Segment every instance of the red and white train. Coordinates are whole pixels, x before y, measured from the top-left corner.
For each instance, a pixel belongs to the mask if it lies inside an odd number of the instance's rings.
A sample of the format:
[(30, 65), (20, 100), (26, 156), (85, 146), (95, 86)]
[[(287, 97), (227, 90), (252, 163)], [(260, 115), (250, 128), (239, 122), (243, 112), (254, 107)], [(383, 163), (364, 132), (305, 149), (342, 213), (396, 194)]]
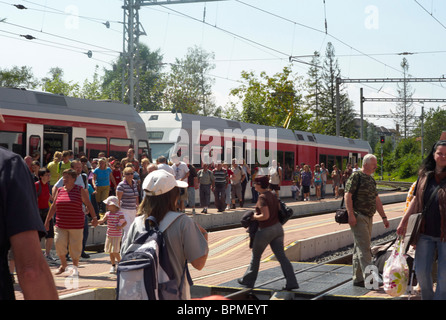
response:
[[(40, 159), (44, 159), (44, 153), (65, 150), (73, 150), (75, 156), (82, 152), (90, 159), (97, 157), (99, 152), (104, 152), (108, 156), (112, 155), (120, 159), (125, 157), (129, 148), (134, 148), (136, 157), (144, 153), (149, 154), (149, 147), (145, 125), (133, 107), (118, 102), (94, 101), (28, 90), (8, 88), (0, 88), (0, 113), (6, 122), (0, 124), (0, 145), (23, 156), (39, 153)], [(46, 164), (44, 160), (41, 164)]]
[(200, 168), (204, 162), (224, 161), (230, 163), (232, 158), (245, 159), (250, 164), (265, 167), (271, 164), (270, 159), (276, 159), (283, 170), (283, 187), (289, 187), (292, 183), (292, 173), (296, 164), (306, 163), (313, 169), (315, 164), (324, 162), (329, 170), (336, 164), (340, 169), (345, 169), (348, 164), (360, 163), (364, 155), (372, 151), (368, 142), (356, 139), (351, 139), (246, 123), (217, 118), (178, 113), (154, 111), (137, 113), (132, 106), (116, 102), (87, 100), (28, 90), (5, 88), (0, 88), (0, 113), (6, 122), (0, 124), (0, 145), (23, 156), (39, 153), (42, 160), (46, 151), (73, 150), (76, 155), (83, 151), (89, 159), (97, 157), (99, 152), (104, 152), (108, 156), (123, 158), (129, 148), (134, 148), (137, 157), (145, 153), (155, 161), (161, 154), (168, 158), (175, 153), (182, 156), (188, 155), (191, 163)]
[(161, 154), (168, 158), (173, 154), (189, 155), (190, 163), (198, 167), (204, 162), (214, 162), (218, 160), (231, 163), (232, 158), (243, 158), (250, 164), (259, 163), (261, 167), (271, 165), (270, 159), (276, 159), (283, 170), (283, 181), (282, 186), (286, 187), (292, 185), (292, 172), (297, 164), (306, 163), (313, 170), (316, 163), (324, 163), (330, 171), (335, 164), (341, 170), (346, 168), (347, 164), (361, 163), (361, 158), (372, 151), (368, 142), (362, 140), (345, 138), (292, 130), (276, 127), (271, 127), (240, 122), (211, 117), (207, 117), (188, 114), (154, 111), (139, 112), (147, 128), (152, 157), (155, 161)]

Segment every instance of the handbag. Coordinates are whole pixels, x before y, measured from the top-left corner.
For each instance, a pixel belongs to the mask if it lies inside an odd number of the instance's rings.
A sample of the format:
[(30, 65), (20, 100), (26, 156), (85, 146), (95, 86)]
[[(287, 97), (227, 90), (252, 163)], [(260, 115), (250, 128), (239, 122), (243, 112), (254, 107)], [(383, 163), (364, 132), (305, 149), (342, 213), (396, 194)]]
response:
[(348, 212), (346, 208), (344, 206), (344, 196), (342, 200), (341, 207), (335, 211), (335, 221), (340, 224), (347, 224), (348, 222)]
[(404, 239), (405, 247), (403, 252), (407, 252), (409, 245), (415, 245), (418, 239), (421, 223), (422, 220), (433, 201), (437, 193), (441, 186), (441, 184), (435, 188), (430, 197), (428, 201), (424, 207), (422, 212), (413, 214), (409, 216), (409, 218)]
[(294, 213), (293, 209), (289, 207), (281, 200), (279, 200), (280, 209), (278, 213), (278, 217), (280, 222), (282, 225), (286, 223), (293, 215)]
[[(340, 208), (336, 210), (335, 215), (335, 221), (339, 223), (340, 224), (347, 224), (348, 222), (348, 212), (346, 208), (344, 206), (344, 197), (343, 195)], [(359, 175), (358, 185), (356, 189), (352, 199), (354, 200), (357, 196), (358, 191), (360, 186), (360, 175)]]

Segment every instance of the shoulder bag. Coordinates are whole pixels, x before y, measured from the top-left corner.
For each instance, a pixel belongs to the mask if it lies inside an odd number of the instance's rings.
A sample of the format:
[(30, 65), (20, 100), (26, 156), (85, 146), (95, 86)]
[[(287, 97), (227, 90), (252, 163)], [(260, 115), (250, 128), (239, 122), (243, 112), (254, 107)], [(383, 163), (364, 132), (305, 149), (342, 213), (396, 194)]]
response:
[[(344, 197), (343, 195), (340, 208), (336, 210), (335, 217), (335, 221), (339, 223), (340, 224), (347, 224), (348, 222), (348, 212), (347, 210), (344, 206)], [(360, 179), (361, 181), (360, 175), (359, 175), (358, 185), (353, 196), (353, 201), (356, 197), (361, 183)]]
[(415, 213), (409, 216), (409, 218), (404, 239), (405, 247), (403, 252), (407, 252), (409, 245), (415, 245), (419, 235), (420, 230), (421, 222), (427, 211), (431, 205), (437, 193), (441, 186), (441, 182), (434, 190), (431, 195), (428, 201), (424, 207), (422, 213)]

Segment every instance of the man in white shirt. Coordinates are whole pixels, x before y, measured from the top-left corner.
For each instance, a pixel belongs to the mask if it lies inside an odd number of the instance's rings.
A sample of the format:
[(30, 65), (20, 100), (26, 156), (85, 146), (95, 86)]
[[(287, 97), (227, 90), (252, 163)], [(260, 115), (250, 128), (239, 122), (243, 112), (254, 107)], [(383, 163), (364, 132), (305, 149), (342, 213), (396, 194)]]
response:
[[(180, 161), (177, 155), (173, 155), (171, 158), (173, 165), (170, 167), (173, 169), (176, 180), (183, 181), (187, 182), (189, 174), (189, 169), (186, 163)], [(180, 212), (185, 212), (185, 201), (187, 201), (188, 197), (188, 195), (185, 189), (181, 188), (180, 190), (181, 192), (179, 202), (179, 208)]]
[(175, 176), (175, 173), (173, 169), (167, 164), (167, 160), (166, 157), (162, 156), (159, 156), (157, 160), (157, 167), (158, 169), (162, 169), (170, 173)]

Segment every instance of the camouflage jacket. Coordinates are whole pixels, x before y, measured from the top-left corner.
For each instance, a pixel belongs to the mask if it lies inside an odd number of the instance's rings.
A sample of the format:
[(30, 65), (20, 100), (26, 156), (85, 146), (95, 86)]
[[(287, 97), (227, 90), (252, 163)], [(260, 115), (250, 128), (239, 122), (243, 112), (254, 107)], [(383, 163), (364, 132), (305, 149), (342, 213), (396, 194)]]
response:
[[(356, 189), (358, 194), (353, 197), (353, 208), (355, 213), (364, 215), (369, 216), (373, 216), (376, 211), (376, 198), (378, 195), (376, 187), (376, 183), (373, 177), (366, 174), (361, 171), (357, 171), (351, 175), (346, 183), (345, 192), (349, 192), (355, 195)], [(358, 188), (359, 183), (359, 190)]]

